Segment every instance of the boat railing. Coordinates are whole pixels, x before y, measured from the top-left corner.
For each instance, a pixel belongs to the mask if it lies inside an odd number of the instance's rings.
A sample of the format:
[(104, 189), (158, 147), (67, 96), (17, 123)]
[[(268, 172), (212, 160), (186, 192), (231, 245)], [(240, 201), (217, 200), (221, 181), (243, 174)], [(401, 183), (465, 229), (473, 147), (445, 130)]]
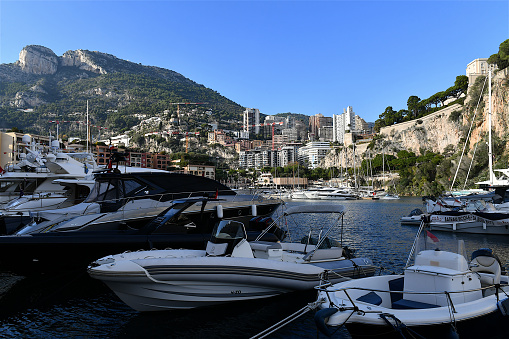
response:
[[(151, 207), (157, 207), (158, 204), (162, 202), (169, 201), (177, 199), (184, 199), (188, 198), (195, 197), (199, 194), (204, 196), (215, 197), (217, 191), (203, 191), (199, 192), (193, 191), (187, 192), (176, 192), (166, 193), (148, 194), (135, 196), (125, 197), (95, 201), (100, 204), (102, 203), (115, 204), (119, 204), (124, 207), (128, 202), (138, 200), (149, 199), (153, 201)], [(267, 199), (260, 195), (228, 195), (229, 199), (226, 201), (233, 202), (244, 202), (252, 204), (255, 203), (261, 203), (272, 199)], [(250, 199), (243, 200), (246, 196), (250, 196)], [(221, 192), (219, 192), (219, 197), (221, 196)]]
[(50, 173), (50, 171), (47, 167), (43, 166), (31, 167), (32, 171), (21, 171), (18, 166), (18, 168), (16, 168), (18, 164), (19, 163), (10, 162), (6, 163), (3, 169), (6, 172), (16, 172), (20, 173), (24, 172), (31, 173)]
[[(36, 192), (26, 195), (20, 196), (18, 192), (17, 196), (19, 197), (14, 200), (8, 202), (4, 205), (7, 209), (9, 204), (12, 204), (21, 199), (25, 198), (26, 200), (20, 202), (20, 204), (26, 203), (28, 201), (40, 201), (40, 208), (50, 207), (51, 204), (45, 204), (49, 200), (53, 200), (65, 198), (66, 199), (68, 198), (63, 192), (59, 191), (48, 191), (46, 192)], [(34, 209), (34, 206), (31, 206), (30, 209)], [(57, 205), (60, 206), (64, 201)]]
[(326, 283), (314, 287), (314, 289), (324, 292), (344, 292), (347, 296), (351, 301), (351, 299), (348, 293), (349, 290), (357, 290), (370, 292), (374, 292), (396, 294), (403, 294), (426, 295), (446, 295), (449, 300), (450, 298), (449, 294), (463, 294), (489, 290), (495, 290), (498, 299), (499, 291), (502, 291), (505, 295), (509, 297), (503, 289), (502, 289), (500, 284), (495, 284), (478, 288), (468, 290), (446, 291), (421, 291), (401, 290), (379, 289), (359, 287), (355, 286), (340, 288), (335, 288), (330, 283)]

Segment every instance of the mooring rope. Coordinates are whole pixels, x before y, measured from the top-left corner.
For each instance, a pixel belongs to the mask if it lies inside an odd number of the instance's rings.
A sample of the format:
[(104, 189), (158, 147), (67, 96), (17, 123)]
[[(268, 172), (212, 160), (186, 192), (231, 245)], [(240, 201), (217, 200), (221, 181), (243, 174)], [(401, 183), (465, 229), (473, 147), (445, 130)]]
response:
[(295, 320), (309, 312), (317, 308), (323, 301), (317, 300), (316, 302), (310, 303), (304, 307), (279, 322), (259, 333), (249, 339), (259, 339), (264, 338), (290, 323)]

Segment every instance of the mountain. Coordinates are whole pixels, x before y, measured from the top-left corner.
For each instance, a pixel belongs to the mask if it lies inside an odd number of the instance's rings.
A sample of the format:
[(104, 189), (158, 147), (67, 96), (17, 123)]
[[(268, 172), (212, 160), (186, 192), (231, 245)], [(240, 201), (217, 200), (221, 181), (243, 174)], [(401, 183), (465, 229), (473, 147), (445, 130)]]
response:
[(47, 130), (49, 120), (75, 120), (86, 111), (86, 102), (89, 101), (91, 123), (115, 130), (127, 129), (137, 123), (140, 114), (147, 116), (161, 115), (165, 110), (168, 117), (177, 112), (176, 102), (205, 102), (207, 105), (192, 105), (199, 112), (211, 111), (209, 120), (232, 120), (240, 121), (243, 107), (221, 95), (217, 92), (193, 81), (178, 73), (164, 68), (143, 65), (120, 59), (112, 55), (95, 51), (82, 50), (68, 51), (58, 57), (52, 50), (43, 46), (29, 45), (20, 52), (18, 61), (10, 64), (0, 64), (0, 128), (16, 128), (37, 133)]

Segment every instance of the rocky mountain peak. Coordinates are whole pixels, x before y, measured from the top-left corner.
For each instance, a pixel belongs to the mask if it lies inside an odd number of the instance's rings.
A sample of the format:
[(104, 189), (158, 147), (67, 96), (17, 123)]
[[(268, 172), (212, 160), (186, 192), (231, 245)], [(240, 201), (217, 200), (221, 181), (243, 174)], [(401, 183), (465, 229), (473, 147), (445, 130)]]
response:
[(55, 74), (58, 68), (59, 62), (57, 55), (50, 49), (43, 46), (34, 45), (30, 45), (23, 48), (20, 52), (18, 62), (17, 60), (16, 65), (20, 67), (22, 71), (26, 73), (37, 74)]
[[(61, 65), (64, 66), (78, 67), (80, 69), (100, 74), (106, 74), (107, 72), (105, 69), (97, 64), (92, 56), (91, 52), (85, 50), (79, 49), (75, 51), (68, 50), (70, 51), (65, 52), (61, 58)], [(99, 52), (95, 52), (96, 54)]]

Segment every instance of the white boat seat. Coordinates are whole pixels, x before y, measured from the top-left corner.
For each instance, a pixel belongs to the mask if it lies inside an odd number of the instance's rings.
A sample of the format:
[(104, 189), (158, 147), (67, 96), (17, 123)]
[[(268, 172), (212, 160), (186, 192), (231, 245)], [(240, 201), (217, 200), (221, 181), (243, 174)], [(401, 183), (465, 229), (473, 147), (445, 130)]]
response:
[[(482, 285), (491, 285), (500, 284), (501, 268), (499, 263), (496, 258), (489, 256), (477, 256), (471, 261), (470, 265), (470, 269), (475, 272), (480, 273), (479, 275)], [(486, 273), (488, 274), (481, 274)]]
[(276, 242), (258, 241), (253, 241), (248, 243), (250, 244), (252, 250), (263, 251), (267, 251), (270, 249), (282, 249), (282, 248), (281, 244)]
[(292, 251), (296, 252), (307, 253), (315, 249), (316, 245), (308, 245), (300, 243), (280, 243), (284, 251)]
[(259, 241), (252, 241), (254, 242), (249, 242), (249, 244), (253, 253), (254, 257), (259, 258), (266, 259), (273, 258), (271, 259), (281, 258), (282, 252), (282, 247), (280, 243), (273, 242)]
[(343, 249), (340, 247), (333, 247), (335, 248), (325, 249), (318, 249), (314, 252), (309, 257), (307, 256), (303, 259), (308, 260), (317, 260), (336, 259), (341, 258), (343, 255)]
[(228, 245), (227, 243), (219, 243), (217, 244), (210, 241), (208, 241), (206, 248), (206, 254), (209, 256), (221, 256), (225, 254), (227, 249)]

